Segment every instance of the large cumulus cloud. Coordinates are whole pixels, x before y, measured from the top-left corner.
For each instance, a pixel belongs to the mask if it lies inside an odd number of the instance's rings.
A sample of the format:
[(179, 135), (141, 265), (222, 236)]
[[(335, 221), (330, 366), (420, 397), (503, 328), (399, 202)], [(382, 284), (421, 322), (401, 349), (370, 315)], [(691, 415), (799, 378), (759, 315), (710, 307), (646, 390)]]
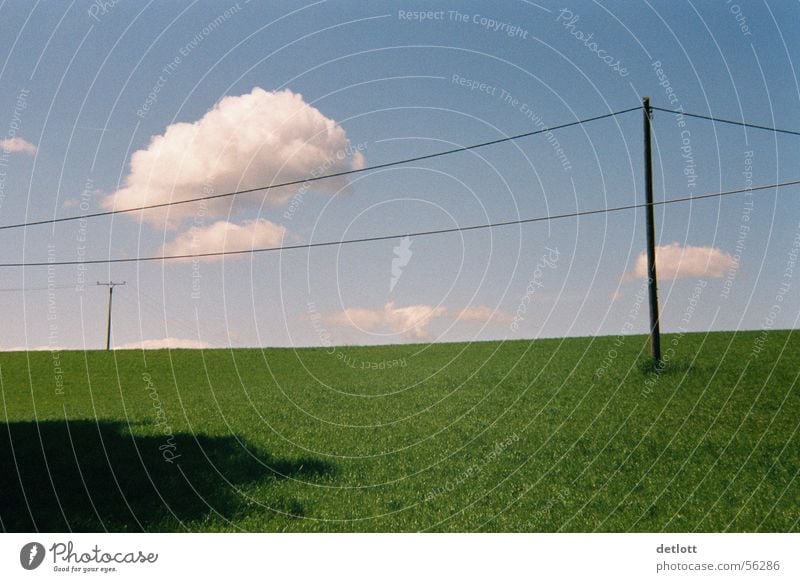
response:
[[(179, 122), (169, 125), (163, 134), (152, 137), (147, 147), (134, 153), (123, 187), (102, 200), (105, 209), (122, 209), (182, 200), (208, 195), (303, 179), (309, 176), (340, 172), (363, 166), (363, 156), (357, 151), (352, 156), (346, 132), (332, 120), (305, 102), (302, 96), (289, 90), (272, 92), (256, 87), (249, 94), (225, 97), (200, 119), (192, 123)], [(172, 226), (198, 212), (196, 203), (136, 213), (142, 219), (156, 226), (164, 226), (167, 215)], [(298, 188), (284, 188), (237, 197), (237, 205), (258, 207), (266, 200), (267, 204), (285, 203)], [(208, 201), (203, 211), (212, 216), (226, 216), (230, 210), (231, 198)], [(315, 182), (314, 189), (333, 192), (345, 185), (344, 178)]]

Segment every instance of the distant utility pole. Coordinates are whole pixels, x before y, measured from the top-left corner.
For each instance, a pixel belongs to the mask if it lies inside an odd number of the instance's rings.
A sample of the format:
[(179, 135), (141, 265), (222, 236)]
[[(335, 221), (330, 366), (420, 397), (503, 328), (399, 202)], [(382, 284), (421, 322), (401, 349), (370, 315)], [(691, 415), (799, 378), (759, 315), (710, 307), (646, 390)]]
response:
[(651, 353), (655, 364), (659, 364), (661, 360), (660, 333), (656, 264), (655, 243), (654, 209), (653, 204), (653, 183), (651, 141), (651, 110), (649, 97), (643, 97), (645, 191), (646, 203), (647, 257), (647, 268), (649, 299)]
[(115, 282), (111, 281), (104, 283), (97, 281), (97, 286), (107, 286), (109, 291), (108, 300), (107, 334), (106, 351), (110, 350), (112, 323), (112, 308), (113, 290), (115, 286), (125, 285), (126, 281), (120, 282)]

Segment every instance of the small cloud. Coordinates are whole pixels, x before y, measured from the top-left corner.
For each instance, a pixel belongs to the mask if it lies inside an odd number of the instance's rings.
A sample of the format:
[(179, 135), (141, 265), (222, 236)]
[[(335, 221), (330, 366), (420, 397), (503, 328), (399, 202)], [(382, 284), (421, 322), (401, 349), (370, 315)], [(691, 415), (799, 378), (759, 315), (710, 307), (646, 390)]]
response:
[[(364, 167), (364, 157), (360, 151), (354, 151), (343, 128), (306, 102), (301, 95), (288, 90), (271, 92), (257, 87), (247, 94), (225, 97), (194, 123), (173, 123), (162, 134), (153, 136), (147, 147), (134, 153), (122, 188), (102, 200), (104, 209), (119, 209), (173, 202), (203, 196), (262, 187), (266, 185), (302, 180)], [(197, 214), (197, 205), (180, 205), (129, 215), (158, 227), (170, 225)], [(286, 202), (304, 185), (298, 184), (294, 187), (255, 192), (236, 198), (237, 208), (260, 209), (264, 203), (278, 205)], [(205, 215), (216, 217), (228, 216), (233, 198), (224, 198), (206, 202)], [(347, 185), (346, 177), (313, 182), (314, 189), (334, 194)]]
[[(677, 241), (668, 245), (656, 247), (656, 262), (658, 279), (673, 280), (687, 278), (721, 278), (732, 267), (736, 264), (735, 260), (732, 256), (718, 248), (694, 246), (681, 246)], [(624, 275), (623, 280), (630, 280), (647, 278), (647, 261), (646, 254), (643, 250), (637, 258), (634, 269)]]
[(500, 309), (493, 309), (487, 306), (471, 306), (463, 309), (456, 316), (456, 321), (480, 322), (484, 323), (492, 321), (498, 323), (510, 323), (515, 319), (512, 315)]
[(31, 351), (29, 352), (38, 351), (62, 351), (76, 348), (68, 348), (57, 346), (37, 345), (39, 346), (32, 346), (28, 347), (22, 346), (0, 347), (0, 352), (22, 352)]
[(403, 307), (396, 307), (394, 302), (390, 301), (381, 309), (351, 308), (346, 309), (340, 313), (330, 315), (325, 319), (332, 324), (353, 327), (367, 331), (375, 331), (387, 329), (402, 336), (413, 339), (424, 339), (430, 337), (427, 327), (435, 319), (446, 315), (446, 308), (422, 304)]
[(7, 152), (34, 155), (37, 153), (37, 147), (24, 139), (17, 137), (2, 139), (0, 141), (0, 149), (1, 149)]
[[(279, 247), (287, 233), (286, 227), (264, 219), (248, 220), (240, 225), (225, 221), (219, 221), (205, 227), (201, 226), (194, 226), (163, 246), (161, 251), (166, 255), (189, 255), (223, 251), (234, 251), (258, 248)], [(223, 258), (219, 257), (209, 257), (209, 259)]]
[(115, 347), (114, 350), (122, 350), (135, 349), (144, 350), (167, 349), (207, 349), (211, 347), (208, 343), (194, 339), (190, 339), (169, 337), (167, 338), (142, 340), (128, 343)]

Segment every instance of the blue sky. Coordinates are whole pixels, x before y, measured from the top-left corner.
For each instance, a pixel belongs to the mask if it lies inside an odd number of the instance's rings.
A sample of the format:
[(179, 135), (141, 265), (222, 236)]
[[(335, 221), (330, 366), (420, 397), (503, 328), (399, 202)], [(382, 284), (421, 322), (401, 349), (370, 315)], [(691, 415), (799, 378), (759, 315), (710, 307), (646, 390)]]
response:
[[(0, 137), (5, 142), (0, 195), (0, 224), (79, 214), (147, 196), (150, 201), (203, 192), (195, 173), (222, 168), (209, 191), (309, 175), (347, 143), (346, 158), (330, 161), (337, 170), (377, 164), (503, 137), (637, 106), (649, 94), (653, 105), (795, 130), (800, 128), (799, 48), (792, 26), (800, 15), (796, 2), (416, 2), (240, 2), (3, 3), (0, 9)], [(283, 346), (503, 339), (645, 332), (646, 309), (637, 310), (637, 264), (645, 244), (642, 210), (432, 237), (266, 254), (216, 260), (0, 269), (0, 293), (5, 323), (0, 348), (37, 347), (100, 348), (105, 340), (106, 290), (95, 281), (128, 281), (114, 293), (115, 345)], [(642, 117), (639, 111), (552, 133), (505, 144), (350, 177), (349, 181), (249, 196), (232, 207), (183, 206), (171, 220), (131, 215), (0, 232), (4, 262), (151, 256), (180, 246), (193, 232), (233, 250), (256, 240), (293, 244), (464, 226), (642, 202)], [(798, 268), (791, 263), (800, 233), (798, 186), (658, 208), (656, 212), (663, 330), (794, 328), (800, 315)], [(667, 199), (797, 179), (800, 138), (697, 120), (656, 112), (654, 123), (655, 198)], [(190, 143), (166, 140), (174, 148), (143, 169), (131, 166), (135, 151), (147, 152), (153, 138), (190, 127), (209, 127)], [(260, 104), (258, 122), (212, 122), (214, 107), (235, 113), (249, 95)], [(197, 154), (252, 133), (247, 157), (205, 158)], [(330, 120), (334, 126), (309, 154), (303, 141)], [(311, 111), (305, 125), (282, 113), (291, 101)], [(183, 190), (152, 186), (160, 177)], [(283, 159), (296, 138), (300, 152)]]

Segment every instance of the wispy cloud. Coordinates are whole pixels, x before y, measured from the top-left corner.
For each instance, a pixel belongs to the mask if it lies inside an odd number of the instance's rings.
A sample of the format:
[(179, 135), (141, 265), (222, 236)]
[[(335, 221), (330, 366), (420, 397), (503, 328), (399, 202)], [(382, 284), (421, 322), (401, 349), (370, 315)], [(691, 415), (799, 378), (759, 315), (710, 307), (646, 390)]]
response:
[[(285, 227), (265, 219), (256, 219), (237, 224), (225, 221), (218, 221), (208, 226), (193, 226), (162, 247), (163, 254), (170, 255), (202, 254), (212, 252), (244, 250), (261, 247), (276, 247), (280, 245), (286, 235), (287, 231)], [(221, 257), (210, 257), (206, 260), (222, 259)]]
[(425, 339), (430, 337), (428, 327), (433, 320), (442, 317), (446, 314), (446, 308), (429, 305), (421, 304), (404, 307), (396, 307), (394, 302), (390, 301), (381, 309), (349, 308), (339, 313), (329, 315), (326, 320), (335, 325), (354, 327), (366, 331), (389, 331), (403, 337), (414, 339)]
[(511, 323), (514, 319), (513, 315), (500, 309), (496, 309), (486, 306), (472, 306), (462, 309), (455, 318), (459, 321), (478, 322), (485, 323), (489, 322), (502, 323)]
[(210, 348), (210, 345), (200, 340), (170, 337), (166, 338), (143, 340), (132, 342), (117, 346), (113, 349), (119, 350), (134, 349), (154, 350), (155, 349), (205, 349)]
[(0, 352), (12, 352), (35, 351), (60, 351), (72, 349), (76, 348), (67, 348), (60, 346), (55, 345), (51, 346), (47, 345), (35, 345), (33, 346), (18, 346), (0, 347)]
[(13, 153), (21, 153), (31, 155), (35, 155), (37, 151), (37, 147), (24, 139), (17, 137), (13, 137), (15, 138), (0, 139), (0, 149)]

